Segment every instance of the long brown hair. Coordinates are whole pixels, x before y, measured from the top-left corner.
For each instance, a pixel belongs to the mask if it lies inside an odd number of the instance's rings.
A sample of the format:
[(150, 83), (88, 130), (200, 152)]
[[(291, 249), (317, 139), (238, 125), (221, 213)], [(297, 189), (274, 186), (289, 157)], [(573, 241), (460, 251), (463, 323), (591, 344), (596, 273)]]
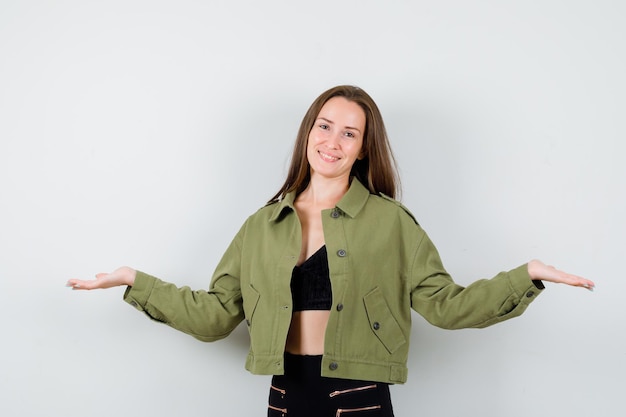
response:
[(301, 123), (296, 139), (286, 180), (280, 189), (268, 203), (273, 203), (283, 198), (286, 194), (295, 190), (297, 194), (303, 191), (308, 185), (310, 181), (310, 166), (307, 159), (307, 149), (308, 137), (321, 109), (328, 100), (334, 97), (342, 97), (359, 105), (364, 111), (366, 118), (365, 132), (363, 139), (363, 158), (356, 161), (353, 165), (351, 175), (355, 177), (374, 194), (382, 193), (394, 199), (399, 192), (400, 188), (396, 162), (391, 149), (381, 113), (372, 98), (363, 90), (358, 87), (346, 85), (342, 85), (331, 88), (320, 95), (310, 106)]

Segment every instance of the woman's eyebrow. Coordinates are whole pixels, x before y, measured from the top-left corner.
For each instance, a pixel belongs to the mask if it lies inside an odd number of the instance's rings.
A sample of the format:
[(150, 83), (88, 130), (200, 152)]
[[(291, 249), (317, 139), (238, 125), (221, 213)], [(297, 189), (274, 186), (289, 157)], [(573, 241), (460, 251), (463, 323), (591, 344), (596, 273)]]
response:
[[(334, 122), (324, 117), (318, 117), (317, 120), (322, 120), (330, 124), (334, 124)], [(355, 130), (361, 133), (360, 129), (356, 128), (357, 127), (345, 126), (344, 128), (352, 130)]]

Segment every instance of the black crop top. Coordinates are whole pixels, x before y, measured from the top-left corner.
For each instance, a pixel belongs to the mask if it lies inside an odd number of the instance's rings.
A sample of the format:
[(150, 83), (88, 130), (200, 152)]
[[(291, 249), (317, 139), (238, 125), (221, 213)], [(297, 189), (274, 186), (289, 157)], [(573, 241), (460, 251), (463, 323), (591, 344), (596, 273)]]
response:
[(291, 288), (293, 304), (293, 311), (314, 310), (330, 310), (332, 303), (332, 292), (330, 280), (326, 247), (322, 246), (319, 250), (312, 255), (299, 266), (295, 266), (292, 272), (291, 284)]

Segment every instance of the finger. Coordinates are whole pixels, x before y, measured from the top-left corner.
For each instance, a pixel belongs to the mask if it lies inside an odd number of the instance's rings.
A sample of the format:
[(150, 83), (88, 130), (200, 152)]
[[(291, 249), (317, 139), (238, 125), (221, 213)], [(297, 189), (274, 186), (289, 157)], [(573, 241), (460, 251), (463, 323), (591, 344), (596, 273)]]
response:
[(96, 283), (98, 282), (94, 280), (88, 281), (86, 280), (72, 279), (67, 282), (66, 286), (71, 288), (74, 290), (88, 290), (96, 288)]
[(588, 280), (584, 280), (584, 281), (581, 285), (582, 287), (587, 289), (590, 291), (594, 291), (595, 287), (595, 283), (592, 281)]
[(591, 291), (595, 288), (595, 284), (593, 281), (583, 278), (579, 276), (568, 274), (567, 276), (569, 280), (569, 285), (586, 288), (587, 289)]
[(80, 289), (85, 289), (85, 287), (81, 282), (81, 281), (76, 279), (72, 279), (67, 281), (66, 286), (72, 288), (73, 290)]

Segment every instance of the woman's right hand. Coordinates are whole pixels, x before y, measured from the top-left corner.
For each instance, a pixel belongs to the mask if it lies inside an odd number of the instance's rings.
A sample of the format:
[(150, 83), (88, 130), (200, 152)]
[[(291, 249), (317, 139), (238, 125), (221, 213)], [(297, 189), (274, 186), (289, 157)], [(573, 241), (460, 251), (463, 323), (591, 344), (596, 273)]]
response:
[(74, 290), (83, 290), (104, 289), (123, 285), (132, 286), (134, 283), (136, 275), (136, 271), (129, 267), (123, 266), (110, 273), (100, 273), (96, 274), (96, 278), (92, 280), (88, 280), (72, 279), (68, 280), (66, 286), (70, 287)]

